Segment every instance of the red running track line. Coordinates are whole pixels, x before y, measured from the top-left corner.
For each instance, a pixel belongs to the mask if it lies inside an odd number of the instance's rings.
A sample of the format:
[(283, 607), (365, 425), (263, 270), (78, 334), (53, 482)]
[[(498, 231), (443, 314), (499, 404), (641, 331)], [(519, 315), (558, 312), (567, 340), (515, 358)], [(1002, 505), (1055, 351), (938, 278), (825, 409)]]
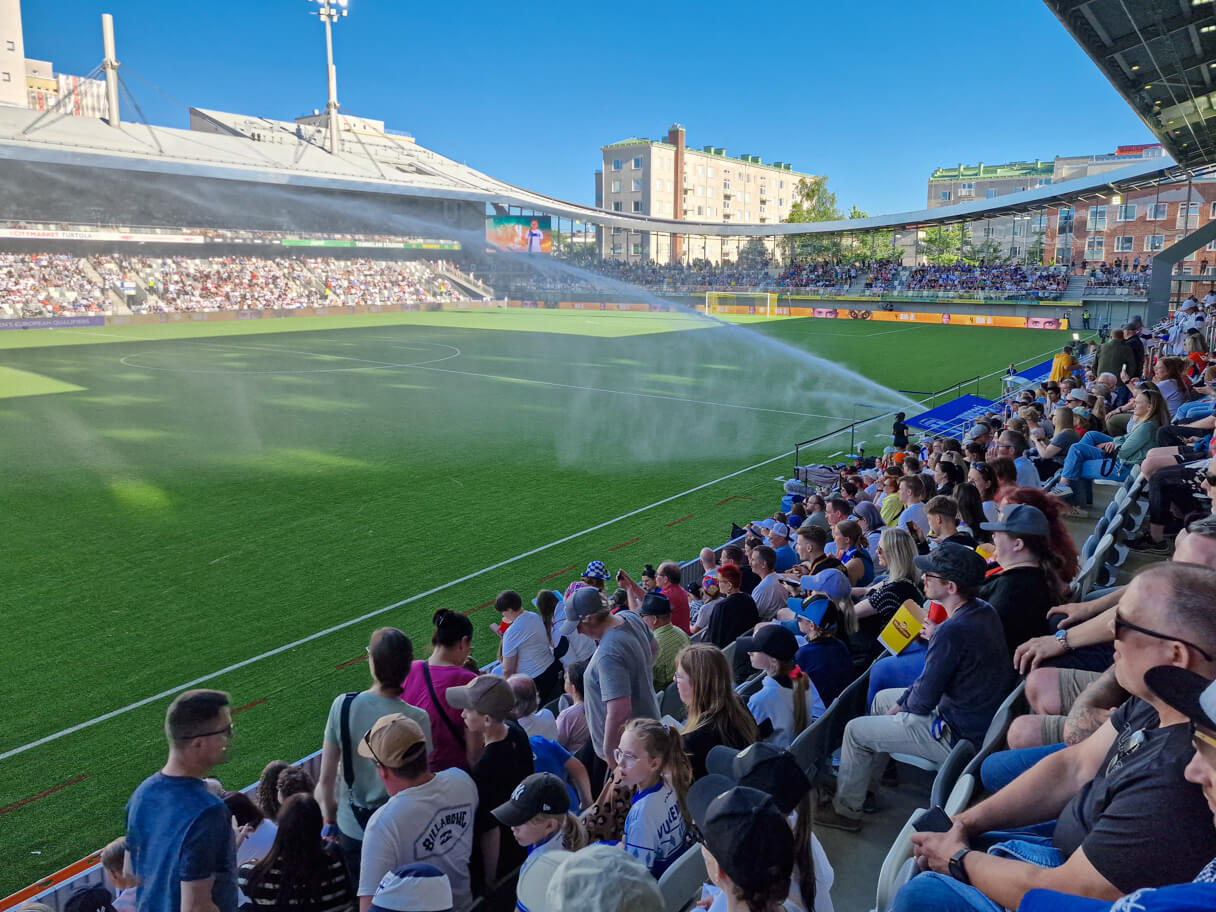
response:
[(335, 670), (341, 670), (358, 663), (367, 661), (369, 655), (365, 654), (337, 665)]
[(756, 498), (739, 495), (735, 495), (727, 498), (717, 503), (715, 506), (721, 506), (735, 500), (744, 500), (754, 502), (756, 502)]
[(609, 548), (609, 552), (615, 552), (639, 541), (640, 541), (640, 537), (636, 537), (613, 547)]
[(460, 612), (466, 616), (471, 615), (471, 614), (493, 605), (495, 601), (487, 601), (471, 609)]
[(665, 524), (669, 527), (683, 522), (691, 518), (694, 514), (690, 514), (686, 516)]
[(0, 809), (0, 815), (4, 815), (47, 797), (89, 778), (89, 774), (82, 774), (58, 784), (46, 790), (13, 803)]
[(538, 582), (543, 583), (547, 581), (563, 575), (568, 572), (576, 569), (576, 565), (571, 565), (547, 576), (541, 578)]
[(262, 698), (238, 708), (232, 710), (231, 715), (235, 715), (255, 707), (266, 702), (268, 698)]

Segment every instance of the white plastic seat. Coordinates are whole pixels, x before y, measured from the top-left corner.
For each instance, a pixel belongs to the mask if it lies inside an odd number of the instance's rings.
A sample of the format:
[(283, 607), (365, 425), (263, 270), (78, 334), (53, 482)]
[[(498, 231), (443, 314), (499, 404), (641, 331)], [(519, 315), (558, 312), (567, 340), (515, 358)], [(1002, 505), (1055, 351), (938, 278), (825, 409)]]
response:
[(702, 885), (706, 881), (707, 873), (700, 845), (694, 843), (659, 877), (658, 885), (664, 899), (667, 912), (683, 912), (691, 906), (700, 898)]

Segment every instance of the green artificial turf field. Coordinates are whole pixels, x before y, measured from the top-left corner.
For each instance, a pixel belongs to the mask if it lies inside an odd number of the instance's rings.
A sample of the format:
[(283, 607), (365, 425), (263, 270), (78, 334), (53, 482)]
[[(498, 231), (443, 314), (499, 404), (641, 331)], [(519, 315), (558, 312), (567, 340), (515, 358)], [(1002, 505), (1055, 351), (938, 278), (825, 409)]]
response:
[[(532, 596), (543, 585), (563, 588), (591, 558), (636, 571), (646, 562), (688, 557), (726, 538), (731, 523), (772, 513), (793, 460), (777, 457), (802, 440), (908, 400), (878, 385), (928, 391), (1026, 359), (1048, 357), (1065, 336), (1050, 332), (792, 319), (727, 325), (696, 316), (535, 310), (335, 317), (0, 333), (0, 444), (6, 536), (0, 578), (6, 634), (0, 647), (7, 684), (0, 693), (0, 896), (87, 854), (121, 832), (123, 802), (134, 786), (162, 763), (164, 695), (198, 679), (229, 692), (239, 712), (233, 760), (217, 773), (228, 787), (244, 786), (272, 759), (293, 760), (318, 748), (326, 709), (336, 693), (367, 686), (362, 646), (377, 625), (400, 626), (425, 654), (432, 613), (441, 606), (473, 612), (479, 660), (493, 656), (489, 601), (504, 587)], [(889, 419), (867, 429), (873, 453)], [(848, 436), (824, 442), (823, 455), (846, 448)]]

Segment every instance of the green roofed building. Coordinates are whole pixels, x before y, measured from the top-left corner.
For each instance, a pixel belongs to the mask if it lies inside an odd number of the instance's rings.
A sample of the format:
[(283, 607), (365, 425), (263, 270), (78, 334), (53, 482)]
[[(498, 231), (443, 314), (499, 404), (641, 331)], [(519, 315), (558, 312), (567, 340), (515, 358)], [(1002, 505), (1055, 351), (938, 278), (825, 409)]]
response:
[(976, 165), (962, 165), (935, 169), (929, 177), (927, 208), (936, 208), (979, 199), (987, 199), (1048, 185), (1053, 182), (1054, 161), (1011, 162), (993, 165), (981, 162)]

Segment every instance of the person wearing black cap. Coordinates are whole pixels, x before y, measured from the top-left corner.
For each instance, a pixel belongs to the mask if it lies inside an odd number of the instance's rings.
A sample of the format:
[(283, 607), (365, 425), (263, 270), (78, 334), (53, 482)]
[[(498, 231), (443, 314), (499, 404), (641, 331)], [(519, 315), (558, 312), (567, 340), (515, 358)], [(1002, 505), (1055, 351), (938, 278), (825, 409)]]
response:
[(1036, 507), (1026, 504), (1005, 504), (996, 522), (981, 523), (981, 529), (992, 533), (996, 560), (1002, 571), (987, 581), (978, 596), (991, 604), (1001, 618), (1007, 645), (1011, 656), (1021, 644), (1032, 638), (1050, 633), (1047, 617), (1049, 609), (1058, 602), (1044, 566), (1049, 551), (1050, 527), (1046, 515)]
[[(1184, 777), (1194, 755), (1189, 718), (1150, 687), (1146, 673), (1164, 664), (1187, 669), (1210, 679), (1216, 675), (1216, 569), (1165, 562), (1141, 571), (1127, 588), (1115, 619), (1115, 673), (1120, 684), (1133, 695), (1098, 730), (1079, 743), (1044, 758), (991, 797), (955, 816), (949, 832), (913, 834), (914, 854), (930, 872), (913, 878), (896, 896), (895, 911), (1016, 908), (1028, 891), (1041, 887), (1109, 902), (1138, 890), (1191, 881), (1216, 854), (1216, 828), (1201, 789)], [(1029, 826), (1057, 818), (1050, 838), (1026, 836), (991, 846), (986, 853), (971, 850), (971, 840), (983, 833)]]
[(577, 820), (570, 812), (570, 799), (564, 780), (552, 773), (540, 772), (526, 777), (512, 792), (510, 799), (493, 810), (493, 815), (503, 825), (509, 827), (516, 841), (529, 852), (520, 870), (521, 877), (535, 860), (546, 852), (563, 849), (573, 851), (583, 847), (583, 832)]
[(698, 831), (709, 880), (723, 892), (725, 900), (724, 912), (780, 912), (789, 893), (794, 860), (793, 834), (773, 799), (759, 790), (737, 786), (724, 791), (719, 791), (722, 781), (717, 777), (706, 777), (694, 784), (688, 795), (689, 809)]
[[(1209, 808), (1216, 817), (1216, 682), (1186, 669), (1173, 666), (1158, 666), (1145, 672), (1145, 683), (1159, 697), (1190, 720), (1194, 754), (1185, 770), (1185, 779), (1201, 787)], [(1189, 883), (1154, 889), (1150, 888), (1138, 890), (1113, 905), (1104, 902), (1047, 890), (1033, 890), (1028, 893), (1019, 908), (1024, 912), (1111, 912), (1116, 909), (1134, 909), (1146, 912), (1203, 912), (1216, 907), (1216, 858)]]
[(753, 635), (738, 637), (736, 650), (749, 656), (752, 668), (765, 672), (761, 687), (749, 698), (748, 707), (756, 721), (759, 738), (781, 748), (788, 747), (813, 719), (823, 714), (825, 708), (808, 676), (794, 663), (798, 647), (794, 633), (776, 623), (759, 626)]
[(794, 864), (788, 903), (810, 912), (832, 912), (830, 889), (834, 880), (834, 871), (818, 839), (813, 833), (812, 785), (792, 753), (759, 742), (738, 752), (726, 746), (713, 747), (707, 758), (708, 777), (720, 783), (716, 790), (721, 793), (737, 785), (755, 789), (769, 795), (792, 829), (794, 837)]
[(922, 570), (925, 595), (943, 606), (949, 620), (938, 627), (929, 641), (923, 672), (908, 689), (890, 688), (875, 694), (870, 715), (854, 719), (846, 726), (836, 793), (832, 806), (821, 808), (816, 820), (822, 825), (855, 832), (860, 829), (862, 809), (870, 783), (883, 771), (890, 753), (910, 754), (940, 764), (961, 738), (980, 745), (994, 713), (1013, 686), (1013, 674), (999, 616), (991, 606), (975, 597), (985, 577), (986, 563), (975, 551), (954, 543), (944, 543), (928, 555), (916, 557), (916, 565)]
[(661, 692), (671, 684), (675, 668), (676, 657), (680, 650), (689, 644), (690, 638), (685, 632), (672, 624), (672, 605), (667, 596), (657, 590), (645, 594), (639, 612), (653, 636), (658, 648), (653, 667), (653, 677), (655, 690)]

